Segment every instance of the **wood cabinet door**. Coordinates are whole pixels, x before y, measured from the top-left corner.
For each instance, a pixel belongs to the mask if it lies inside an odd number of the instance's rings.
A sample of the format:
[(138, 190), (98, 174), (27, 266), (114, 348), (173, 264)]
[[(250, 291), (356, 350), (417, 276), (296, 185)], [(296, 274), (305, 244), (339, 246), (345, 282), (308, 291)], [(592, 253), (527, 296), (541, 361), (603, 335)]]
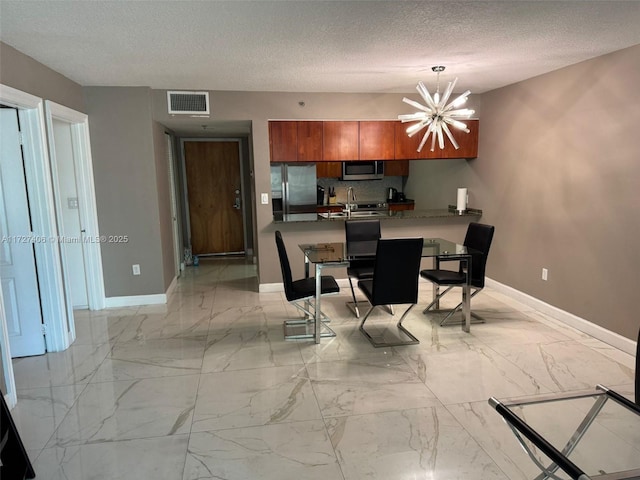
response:
[(337, 178), (341, 177), (342, 173), (342, 162), (316, 162), (316, 174), (317, 178)]
[(323, 121), (297, 121), (297, 160), (303, 162), (314, 162), (323, 160)]
[(409, 160), (395, 160), (393, 161), (386, 161), (384, 167), (384, 176), (409, 176)]
[(323, 161), (351, 161), (359, 159), (359, 121), (325, 121), (323, 124)]
[(395, 145), (396, 159), (442, 159), (473, 158), (477, 157), (478, 145), (479, 120), (464, 120), (470, 131), (469, 133), (453, 128), (450, 129), (454, 137), (460, 148), (456, 150), (446, 136), (445, 139), (445, 148), (441, 149), (436, 145), (434, 152), (430, 151), (431, 143), (431, 137), (428, 139), (421, 152), (416, 151), (424, 135), (426, 128), (416, 134), (410, 138), (406, 133), (406, 128), (413, 124), (397, 122), (395, 132)]
[(416, 152), (422, 137), (418, 133), (412, 137), (407, 136), (406, 129), (413, 123), (403, 123), (399, 121), (394, 122), (395, 130), (394, 128), (395, 138), (395, 160), (401, 160), (420, 159), (424, 152)]
[(298, 140), (298, 126), (296, 121), (269, 121), (269, 134), (271, 162), (297, 162), (298, 150), (297, 144)]
[(395, 127), (396, 121), (361, 121), (359, 127), (359, 160), (395, 160)]

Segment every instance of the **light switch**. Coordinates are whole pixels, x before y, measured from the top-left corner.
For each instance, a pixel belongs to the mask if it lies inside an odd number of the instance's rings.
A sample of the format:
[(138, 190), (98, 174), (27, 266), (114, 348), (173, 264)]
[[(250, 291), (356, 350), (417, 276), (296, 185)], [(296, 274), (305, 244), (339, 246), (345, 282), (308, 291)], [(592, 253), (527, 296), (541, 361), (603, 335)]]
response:
[(269, 201), (268, 193), (261, 193), (261, 204), (266, 205), (268, 205)]

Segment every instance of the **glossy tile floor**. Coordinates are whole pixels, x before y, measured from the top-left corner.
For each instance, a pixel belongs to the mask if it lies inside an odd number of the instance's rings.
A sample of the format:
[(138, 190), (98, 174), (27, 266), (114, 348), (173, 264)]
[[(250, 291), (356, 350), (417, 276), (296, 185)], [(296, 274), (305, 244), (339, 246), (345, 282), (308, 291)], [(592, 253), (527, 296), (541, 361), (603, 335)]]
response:
[[(212, 259), (187, 269), (167, 305), (76, 313), (77, 341), (65, 352), (14, 360), (19, 401), (12, 412), (40, 479), (158, 479), (169, 480), (222, 479), (387, 480), (400, 479), (532, 479), (538, 472), (497, 414), (486, 404), (489, 397), (507, 398), (588, 389), (600, 382), (627, 394), (633, 393), (634, 358), (486, 288), (473, 301), (474, 309), (488, 321), (474, 326), (468, 335), (457, 326), (439, 327), (436, 314), (424, 316), (416, 306), (404, 324), (422, 340), (419, 345), (375, 350), (357, 329), (358, 324), (344, 304), (349, 298), (348, 287), (322, 304), (339, 336), (316, 345), (308, 341), (284, 341), (282, 321), (298, 315), (281, 293), (258, 294), (255, 267), (241, 259)], [(432, 292), (426, 282), (421, 282), (421, 304), (424, 308)], [(391, 317), (382, 310), (371, 320), (372, 325)]]

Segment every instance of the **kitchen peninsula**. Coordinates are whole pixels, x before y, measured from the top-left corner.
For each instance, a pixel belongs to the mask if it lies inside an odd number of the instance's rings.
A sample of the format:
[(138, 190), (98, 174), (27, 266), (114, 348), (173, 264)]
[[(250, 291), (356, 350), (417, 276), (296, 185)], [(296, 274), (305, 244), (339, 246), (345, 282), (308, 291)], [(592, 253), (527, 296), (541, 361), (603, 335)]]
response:
[(375, 212), (375, 215), (371, 215), (372, 212), (360, 212), (365, 214), (354, 213), (350, 216), (342, 212), (326, 214), (309, 213), (305, 213), (282, 215), (274, 215), (273, 223), (277, 223), (326, 222), (340, 222), (348, 220), (368, 219), (393, 220), (434, 219), (449, 219), (465, 217), (480, 218), (482, 215), (482, 210), (470, 208), (461, 213), (457, 212), (453, 206), (446, 209), (435, 209), (409, 210), (382, 212)]

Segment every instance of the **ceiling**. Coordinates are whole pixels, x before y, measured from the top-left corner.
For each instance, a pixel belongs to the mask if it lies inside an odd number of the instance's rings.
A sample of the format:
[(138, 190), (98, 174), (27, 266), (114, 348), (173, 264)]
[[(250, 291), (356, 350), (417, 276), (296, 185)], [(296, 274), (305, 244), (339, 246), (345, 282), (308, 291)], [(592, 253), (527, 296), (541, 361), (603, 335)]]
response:
[(26, 1), (0, 0), (0, 40), (84, 86), (146, 86), (163, 89), (311, 92), (413, 92), (418, 79), (435, 85), (434, 64), (447, 66), (440, 79), (445, 82), (459, 76), (458, 90), (469, 90), (479, 94), (597, 56), (640, 43), (640, 1), (317, 1), (158, 1)]

